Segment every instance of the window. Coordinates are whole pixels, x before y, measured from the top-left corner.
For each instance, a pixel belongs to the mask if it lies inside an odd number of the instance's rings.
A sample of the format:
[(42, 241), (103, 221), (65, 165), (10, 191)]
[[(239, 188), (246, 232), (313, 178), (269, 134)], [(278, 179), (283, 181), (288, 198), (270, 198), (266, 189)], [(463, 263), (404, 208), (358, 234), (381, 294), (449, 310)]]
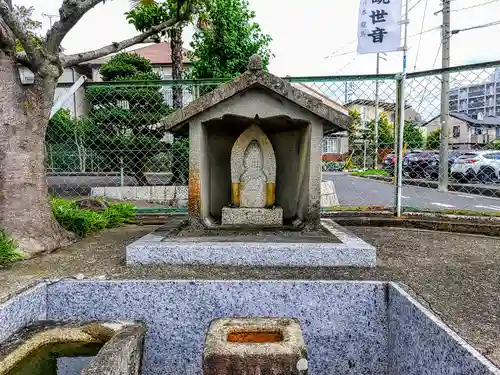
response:
[(453, 137), (455, 138), (459, 138), (460, 136), (460, 125), (456, 125), (454, 126), (453, 127)]
[(477, 115), (477, 119), (479, 120), (483, 120), (484, 118), (484, 114), (482, 112), (478, 112)]
[(486, 129), (484, 129), (481, 127), (473, 127), (472, 130), (472, 134), (474, 135), (476, 135), (487, 134), (485, 133)]
[(500, 126), (498, 126), (497, 125), (495, 134), (497, 138), (500, 138)]
[(484, 159), (485, 158), (493, 160), (499, 160), (500, 158), (500, 153), (492, 153), (484, 155)]
[(340, 139), (338, 138), (324, 138), (323, 141), (323, 154), (336, 153), (340, 153)]

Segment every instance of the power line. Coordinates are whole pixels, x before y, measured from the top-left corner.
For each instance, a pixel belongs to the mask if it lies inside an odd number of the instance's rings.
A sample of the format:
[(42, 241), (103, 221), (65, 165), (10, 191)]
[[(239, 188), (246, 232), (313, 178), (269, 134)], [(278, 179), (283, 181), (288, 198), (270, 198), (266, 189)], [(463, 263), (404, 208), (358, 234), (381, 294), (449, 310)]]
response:
[(457, 34), (462, 31), (466, 31), (483, 28), (494, 26), (500, 24), (500, 21), (494, 21), (489, 23), (488, 23), (470, 27), (462, 29), (460, 29), (452, 30), (451, 33), (453, 35)]
[[(409, 36), (409, 38), (410, 38), (424, 34), (438, 29), (441, 29), (441, 26), (438, 26), (431, 28), (415, 34)], [(347, 55), (358, 52), (355, 49), (354, 51), (350, 51), (339, 54), (335, 54), (335, 57), (333, 54), (327, 57), (327, 58), (344, 56)]]
[(409, 12), (415, 8), (422, 0), (418, 0), (415, 4), (410, 7), (409, 8), (408, 12)]
[(333, 57), (338, 52), (343, 49), (343, 48), (351, 45), (357, 41), (357, 39), (355, 39), (353, 40), (339, 48), (331, 54), (325, 57), (325, 59), (327, 59)]
[(412, 70), (416, 71), (417, 64), (418, 60), (420, 47), (421, 43), (424, 25), (427, 10), (428, 0), (425, 1), (424, 15), (423, 15), (421, 27), (419, 39), (417, 49), (415, 60), (414, 69)]
[(495, 3), (499, 1), (500, 0), (490, 0), (490, 1), (479, 4), (473, 5), (467, 7), (456, 9), (451, 10), (451, 12), (457, 12), (470, 9), (479, 7)]

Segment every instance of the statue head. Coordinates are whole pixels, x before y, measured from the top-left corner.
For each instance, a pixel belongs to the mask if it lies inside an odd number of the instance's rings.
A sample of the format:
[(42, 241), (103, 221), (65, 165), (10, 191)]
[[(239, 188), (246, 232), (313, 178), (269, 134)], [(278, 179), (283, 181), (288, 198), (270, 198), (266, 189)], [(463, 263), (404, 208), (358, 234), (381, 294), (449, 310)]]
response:
[(263, 170), (263, 156), (261, 148), (257, 140), (252, 140), (249, 144), (247, 148), (244, 153), (243, 161), (243, 165), (246, 170), (250, 169), (255, 170)]

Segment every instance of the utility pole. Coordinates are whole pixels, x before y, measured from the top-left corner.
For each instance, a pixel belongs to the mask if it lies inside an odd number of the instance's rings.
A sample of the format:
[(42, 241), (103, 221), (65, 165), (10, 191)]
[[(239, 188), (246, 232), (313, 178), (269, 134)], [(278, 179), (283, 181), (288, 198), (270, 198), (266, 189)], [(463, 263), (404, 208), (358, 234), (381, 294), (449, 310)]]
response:
[[(439, 168), (439, 180), (438, 189), (441, 191), (448, 191), (448, 158), (449, 114), (449, 72), (443, 72), (441, 80), (441, 109), (440, 118), (441, 126)], [(443, 0), (442, 21), (442, 68), (445, 69), (450, 66), (450, 39), (451, 35), (450, 30), (450, 0)]]
[[(378, 164), (378, 153), (379, 123), (378, 125), (379, 119), (379, 83), (378, 78), (375, 83), (375, 105), (374, 140), (374, 164), (373, 168), (377, 170)], [(378, 52), (376, 55), (376, 74), (379, 75), (380, 61), (380, 55)]]

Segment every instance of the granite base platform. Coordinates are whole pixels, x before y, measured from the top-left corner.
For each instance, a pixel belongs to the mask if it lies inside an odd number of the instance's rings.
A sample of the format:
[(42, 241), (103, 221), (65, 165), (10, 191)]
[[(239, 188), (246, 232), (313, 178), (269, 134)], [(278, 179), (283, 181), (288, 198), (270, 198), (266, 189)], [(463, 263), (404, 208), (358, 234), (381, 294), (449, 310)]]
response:
[(147, 328), (142, 363), (142, 375), (201, 375), (205, 336), (212, 321), (224, 317), (292, 317), (299, 321), (307, 347), (309, 375), (334, 374), (365, 375), (466, 375), (500, 375), (500, 370), (451, 330), (440, 320), (394, 283), (362, 281), (253, 281), (131, 280), (61, 280), (41, 284), (14, 297), (0, 305), (0, 344), (24, 326), (42, 320), (74, 321), (109, 320), (142, 321)]
[(330, 219), (322, 219), (321, 223), (324, 231), (323, 235), (312, 235), (304, 234), (292, 236), (275, 235), (241, 236), (234, 234), (230, 236), (211, 235), (195, 236), (175, 236), (162, 232), (152, 232), (126, 247), (126, 263), (131, 266), (138, 265), (209, 265), (232, 266), (307, 266), (312, 267), (321, 266), (330, 267), (345, 266), (372, 267), (376, 266), (376, 249)]

